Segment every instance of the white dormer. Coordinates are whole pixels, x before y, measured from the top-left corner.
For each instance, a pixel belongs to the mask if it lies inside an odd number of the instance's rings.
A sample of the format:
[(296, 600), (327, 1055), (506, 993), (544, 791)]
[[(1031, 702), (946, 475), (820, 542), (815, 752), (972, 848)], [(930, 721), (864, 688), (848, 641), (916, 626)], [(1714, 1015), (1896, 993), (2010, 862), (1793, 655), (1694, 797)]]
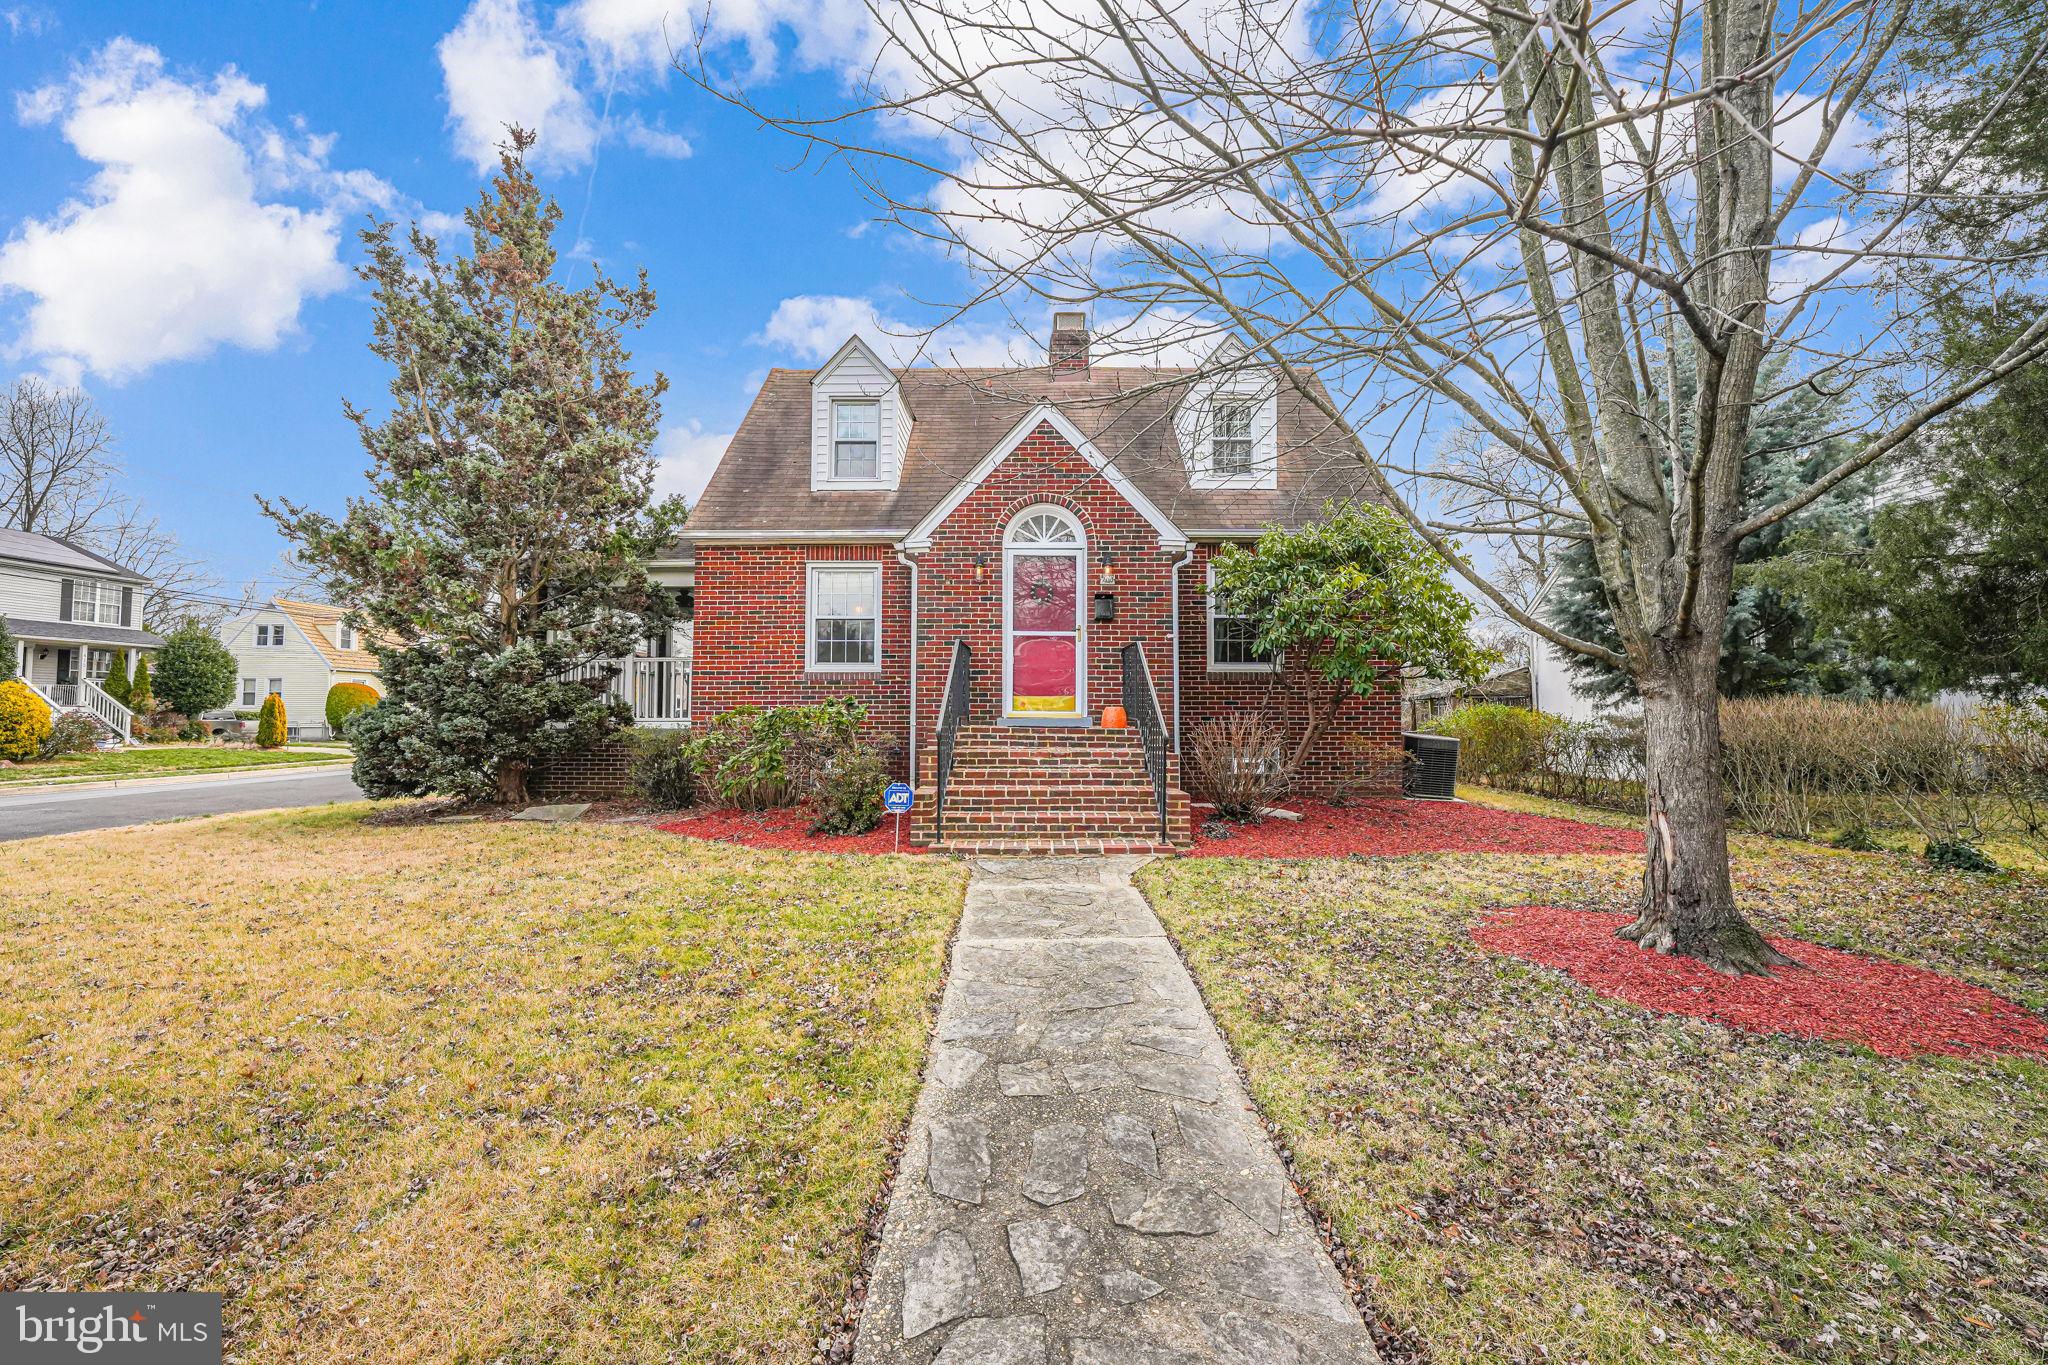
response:
[(813, 490), (896, 490), (911, 430), (911, 417), (895, 372), (857, 335), (849, 339), (816, 373), (812, 382), (813, 399), (811, 485)]
[(1226, 337), (1204, 362), (1201, 373), (1175, 411), (1175, 427), (1191, 487), (1204, 490), (1274, 489), (1277, 482), (1277, 378), (1270, 367), (1252, 362), (1248, 348), (1236, 337)]

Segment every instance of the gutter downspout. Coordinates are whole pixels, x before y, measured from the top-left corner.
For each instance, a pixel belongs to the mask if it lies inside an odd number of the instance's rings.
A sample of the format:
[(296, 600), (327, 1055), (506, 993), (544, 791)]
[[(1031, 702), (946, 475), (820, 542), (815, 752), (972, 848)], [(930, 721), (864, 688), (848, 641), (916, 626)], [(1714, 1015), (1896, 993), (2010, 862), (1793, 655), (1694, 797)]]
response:
[(1178, 756), (1181, 752), (1181, 623), (1179, 573), (1192, 562), (1196, 547), (1193, 541), (1189, 541), (1183, 555), (1170, 566), (1170, 598), (1172, 650), (1171, 671), (1174, 695), (1173, 703), (1172, 734), (1173, 751)]
[(909, 783), (914, 789), (918, 779), (918, 748), (917, 744), (919, 655), (921, 651), (918, 598), (919, 567), (915, 559), (909, 557), (901, 547), (896, 550), (895, 558), (910, 570), (910, 654), (908, 727), (909, 749)]

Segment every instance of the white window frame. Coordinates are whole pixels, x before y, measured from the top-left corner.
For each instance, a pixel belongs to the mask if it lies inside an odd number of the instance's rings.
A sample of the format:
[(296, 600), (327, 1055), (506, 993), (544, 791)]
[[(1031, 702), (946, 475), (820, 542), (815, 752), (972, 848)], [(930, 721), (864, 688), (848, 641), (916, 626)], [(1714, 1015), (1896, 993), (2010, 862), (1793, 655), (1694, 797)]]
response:
[(241, 709), (252, 708), (260, 704), (256, 691), (257, 678), (251, 677), (245, 677), (240, 679), (241, 686), (239, 694), (241, 698)]
[[(73, 579), (71, 621), (78, 623), (98, 624), (118, 626), (122, 624), (121, 589), (118, 584), (92, 579)], [(90, 614), (84, 614), (88, 609), (90, 602)]]
[(265, 680), (268, 685), (265, 689), (263, 694), (266, 698), (273, 694), (281, 696), (285, 680), (281, 677), (270, 677)]
[(88, 647), (85, 651), (85, 663), (81, 675), (86, 679), (96, 684), (102, 684), (111, 672), (112, 657), (114, 652), (112, 648)]
[[(837, 485), (880, 485), (885, 483), (884, 452), (882, 439), (881, 400), (876, 397), (833, 397), (829, 400), (828, 423), (827, 475), (830, 482)], [(841, 473), (838, 460), (841, 443), (839, 421), (841, 409), (866, 408), (872, 413), (874, 436), (872, 441), (875, 472), (871, 474)]]
[[(1258, 429), (1261, 405), (1257, 398), (1223, 394), (1212, 401), (1209, 440), (1209, 469), (1215, 477), (1223, 479), (1251, 479), (1258, 475)], [(1244, 461), (1241, 467), (1226, 468), (1222, 461), (1221, 447), (1226, 440), (1244, 447)], [(1244, 427), (1241, 435), (1224, 435), (1223, 416), (1226, 409), (1243, 413)]]
[(337, 623), (337, 639), (339, 647), (344, 650), (352, 650), (356, 649), (354, 629), (344, 623)]
[[(1216, 623), (1219, 618), (1217, 594), (1215, 584), (1215, 568), (1213, 562), (1207, 566), (1205, 649), (1208, 672), (1216, 673), (1272, 674), (1280, 671), (1284, 665), (1284, 651), (1267, 662), (1227, 662), (1218, 660)], [(1246, 619), (1232, 614), (1227, 619), (1239, 620)]]
[[(884, 616), (882, 564), (862, 561), (828, 560), (808, 562), (806, 568), (805, 612), (803, 625), (805, 646), (805, 672), (810, 673), (833, 674), (874, 674), (882, 671)], [(871, 574), (874, 581), (874, 661), (866, 664), (818, 661), (818, 649), (816, 604), (818, 575), (821, 571), (840, 572), (858, 571)], [(831, 619), (868, 619), (861, 616)]]
[[(1004, 723), (1016, 725), (1069, 726), (1085, 723), (1089, 715), (1088, 684), (1090, 598), (1087, 530), (1070, 510), (1057, 504), (1043, 503), (1020, 508), (1004, 527), (1002, 566), (1002, 699)], [(1076, 599), (1075, 656), (1075, 709), (1071, 712), (1017, 711), (1014, 705), (1014, 595), (1015, 561), (1020, 556), (1070, 556), (1075, 562)], [(1054, 541), (1023, 541), (1018, 536), (1025, 524), (1033, 518), (1050, 512), (1071, 534), (1071, 538)], [(1064, 635), (1064, 631), (1025, 632)]]

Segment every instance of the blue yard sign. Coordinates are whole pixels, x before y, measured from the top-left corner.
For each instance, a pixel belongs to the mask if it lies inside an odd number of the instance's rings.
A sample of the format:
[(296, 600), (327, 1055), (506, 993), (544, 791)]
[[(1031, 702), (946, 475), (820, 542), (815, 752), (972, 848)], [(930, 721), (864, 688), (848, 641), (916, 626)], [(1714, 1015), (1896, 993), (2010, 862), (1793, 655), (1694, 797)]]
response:
[(913, 803), (913, 789), (907, 784), (898, 782), (890, 784), (883, 793), (885, 809), (892, 813), (899, 814), (909, 810)]

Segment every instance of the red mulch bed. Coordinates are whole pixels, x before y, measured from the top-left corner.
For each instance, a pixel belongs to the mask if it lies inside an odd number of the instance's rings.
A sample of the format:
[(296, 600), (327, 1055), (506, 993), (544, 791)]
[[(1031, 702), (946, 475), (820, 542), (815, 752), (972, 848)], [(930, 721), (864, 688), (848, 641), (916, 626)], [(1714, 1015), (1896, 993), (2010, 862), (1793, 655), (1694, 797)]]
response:
[[(1340, 807), (1321, 802), (1288, 803), (1305, 817), (1297, 822), (1269, 818), (1255, 824), (1237, 825), (1222, 821), (1198, 822), (1193, 857), (1307, 858), (1445, 853), (1559, 854), (1641, 854), (1643, 847), (1641, 832), (1466, 803), (1379, 798), (1352, 802)], [(1226, 838), (1204, 830), (1229, 831)]]
[[(885, 817), (882, 824), (867, 834), (852, 836), (815, 835), (809, 829), (816, 816), (806, 807), (792, 807), (753, 813), (718, 808), (657, 824), (659, 830), (700, 839), (734, 843), (756, 848), (827, 853), (884, 854), (895, 852), (894, 817)], [(901, 851), (905, 853), (922, 852), (909, 844), (909, 819), (905, 816)]]
[(1736, 1029), (1863, 1044), (1884, 1057), (1905, 1057), (1928, 1053), (1962, 1056), (1991, 1052), (2048, 1052), (2048, 1023), (1987, 990), (1934, 971), (1840, 951), (1789, 938), (1770, 937), (1770, 944), (1802, 965), (1765, 976), (1729, 977), (1693, 960), (1652, 953), (1614, 936), (1631, 916), (1524, 905), (1499, 911), (1470, 932), (1474, 940), (1489, 950), (1560, 969), (1598, 993), (1659, 1012), (1710, 1020)]

